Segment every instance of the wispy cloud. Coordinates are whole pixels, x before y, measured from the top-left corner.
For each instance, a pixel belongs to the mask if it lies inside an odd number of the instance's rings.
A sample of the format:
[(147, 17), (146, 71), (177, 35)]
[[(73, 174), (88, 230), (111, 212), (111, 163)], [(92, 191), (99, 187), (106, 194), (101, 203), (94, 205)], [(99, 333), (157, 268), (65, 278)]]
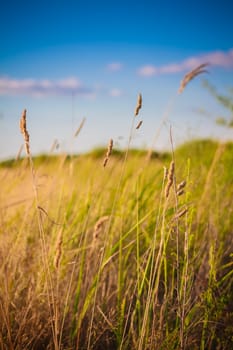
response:
[(27, 95), (39, 97), (54, 95), (68, 95), (72, 93), (75, 93), (79, 95), (92, 96), (95, 92), (94, 90), (83, 85), (78, 79), (74, 77), (70, 77), (65, 79), (59, 80), (53, 80), (45, 79), (41, 80), (31, 79), (15, 79), (7, 77), (0, 77), (0, 95)]
[(107, 69), (112, 72), (116, 72), (119, 71), (123, 68), (123, 64), (119, 62), (111, 62), (113, 63), (109, 63), (107, 66)]
[(147, 77), (153, 76), (161, 74), (173, 74), (186, 71), (186, 70), (190, 70), (203, 63), (208, 63), (213, 66), (216, 66), (224, 68), (233, 68), (233, 49), (228, 50), (230, 51), (225, 52), (221, 51), (217, 51), (202, 55), (198, 56), (194, 56), (182, 61), (177, 63), (173, 63), (166, 65), (159, 66), (149, 65), (142, 66), (138, 71), (138, 74), (142, 76)]
[(109, 95), (112, 97), (119, 97), (123, 95), (123, 94), (122, 90), (118, 89), (119, 88), (114, 88), (109, 91)]

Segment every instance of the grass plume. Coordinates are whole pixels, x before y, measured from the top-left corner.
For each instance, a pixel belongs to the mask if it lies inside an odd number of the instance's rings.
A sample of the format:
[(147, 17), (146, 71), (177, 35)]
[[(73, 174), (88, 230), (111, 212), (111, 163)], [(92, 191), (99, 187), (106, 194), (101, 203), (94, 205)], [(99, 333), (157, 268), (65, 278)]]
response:
[(141, 126), (143, 122), (144, 121), (140, 120), (137, 125), (136, 128), (137, 129), (139, 129)]
[(167, 183), (165, 189), (165, 197), (168, 198), (170, 191), (171, 188), (173, 184), (175, 168), (175, 164), (173, 160), (172, 160), (170, 164), (169, 170), (167, 176)]
[(140, 110), (142, 107), (142, 95), (140, 94), (138, 94), (137, 105), (136, 106), (134, 115), (137, 116), (138, 115)]
[(107, 150), (103, 163), (103, 167), (106, 167), (107, 164), (111, 155), (113, 147), (113, 139), (110, 139), (109, 142)]
[(27, 155), (30, 155), (30, 146), (29, 141), (30, 137), (28, 132), (27, 127), (26, 113), (27, 113), (26, 109), (24, 109), (21, 116), (20, 121), (20, 130), (24, 138), (26, 151)]
[(186, 74), (182, 80), (180, 84), (180, 86), (178, 92), (181, 93), (182, 93), (185, 88), (189, 82), (195, 78), (197, 76), (203, 73), (205, 73), (209, 72), (205, 69), (208, 64), (209, 63), (204, 63), (200, 65)]

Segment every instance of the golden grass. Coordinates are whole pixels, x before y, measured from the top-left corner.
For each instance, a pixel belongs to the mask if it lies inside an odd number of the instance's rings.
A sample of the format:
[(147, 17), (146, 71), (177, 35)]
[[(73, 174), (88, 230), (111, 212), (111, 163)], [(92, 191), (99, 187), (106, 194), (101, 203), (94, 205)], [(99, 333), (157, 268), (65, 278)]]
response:
[[(60, 350), (64, 349), (107, 350), (160, 350), (230, 349), (232, 345), (232, 326), (231, 307), (233, 278), (232, 267), (232, 257), (233, 245), (231, 232), (233, 223), (231, 159), (233, 147), (229, 146), (210, 145), (207, 153), (205, 144), (200, 154), (195, 154), (194, 147), (187, 146), (186, 154), (173, 149), (173, 142), (170, 128), (171, 155), (163, 158), (159, 157), (145, 163), (145, 154), (136, 156), (128, 152), (135, 129), (134, 122), (142, 106), (142, 95), (139, 93), (126, 150), (122, 157), (114, 157), (112, 139), (110, 139), (103, 163), (104, 168), (111, 157), (110, 171), (104, 171), (98, 158), (90, 156), (49, 159), (35, 167), (30, 151), (29, 138), (26, 122), (26, 109), (22, 114), (19, 127), (23, 135), (30, 168), (30, 177), (25, 163), (10, 169), (0, 169), (0, 177), (3, 189), (0, 196), (0, 342), (0, 350)], [(180, 93), (194, 77), (206, 70), (204, 63), (184, 77)], [(80, 133), (83, 121), (74, 136)], [(140, 129), (142, 121), (135, 128)], [(73, 171), (69, 171), (71, 164)]]

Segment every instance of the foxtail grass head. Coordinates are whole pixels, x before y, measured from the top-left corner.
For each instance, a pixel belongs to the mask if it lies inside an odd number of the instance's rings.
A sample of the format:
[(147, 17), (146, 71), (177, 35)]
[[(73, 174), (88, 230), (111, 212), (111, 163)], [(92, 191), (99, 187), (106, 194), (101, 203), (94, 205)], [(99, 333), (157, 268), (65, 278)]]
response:
[(94, 229), (93, 238), (96, 239), (101, 231), (101, 230), (106, 222), (109, 220), (109, 216), (103, 216), (99, 218), (94, 227)]
[(106, 167), (107, 164), (111, 155), (113, 147), (113, 139), (110, 139), (109, 142), (108, 147), (103, 163), (103, 167)]
[(142, 106), (142, 95), (140, 94), (138, 95), (137, 104), (135, 110), (135, 111), (134, 115), (137, 116), (138, 115), (140, 110)]
[(24, 109), (21, 116), (20, 123), (20, 130), (24, 138), (26, 151), (27, 155), (30, 155), (30, 148), (29, 141), (30, 137), (27, 129), (26, 116), (26, 109)]
[[(175, 165), (174, 161), (171, 161), (168, 173), (166, 174), (167, 178), (167, 183), (165, 189), (165, 198), (168, 198), (172, 184), (173, 184), (174, 178), (175, 169)], [(167, 170), (166, 171), (167, 173)]]
[(178, 93), (182, 93), (185, 88), (190, 81), (200, 74), (209, 72), (205, 69), (208, 64), (209, 63), (203, 63), (196, 68), (187, 73), (182, 80), (179, 88)]

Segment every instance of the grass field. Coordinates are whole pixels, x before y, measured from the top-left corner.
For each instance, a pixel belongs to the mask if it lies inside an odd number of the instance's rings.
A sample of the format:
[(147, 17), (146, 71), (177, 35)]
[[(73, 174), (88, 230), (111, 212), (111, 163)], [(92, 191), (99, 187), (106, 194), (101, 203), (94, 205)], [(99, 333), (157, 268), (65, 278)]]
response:
[[(30, 137), (27, 129), (26, 110), (21, 114), (20, 127), (25, 143), (26, 158), (0, 163), (1, 194), (0, 198), (0, 345), (2, 350), (42, 349), (97, 349), (135, 349), (139, 350), (176, 349), (233, 349), (233, 231), (233, 182), (232, 165), (233, 143), (220, 143), (209, 140), (192, 141), (174, 149), (172, 131), (170, 127), (171, 154), (131, 149), (134, 132), (140, 128), (142, 121), (135, 122), (142, 106), (142, 97), (139, 93), (126, 150), (120, 151), (115, 149), (114, 142), (111, 138), (107, 149), (97, 149), (85, 155), (33, 156), (30, 147)], [(186, 74), (181, 82), (180, 93), (193, 78), (205, 71), (206, 63)], [(81, 131), (82, 124), (74, 135)]]
[(1, 185), (0, 204), (0, 348), (5, 350), (16, 349), (169, 349), (233, 349), (233, 174), (232, 167), (233, 143), (222, 144), (207, 140), (187, 143), (168, 154), (153, 154), (148, 161), (147, 152), (133, 150), (109, 152), (107, 164), (103, 167), (106, 150), (97, 150), (85, 155), (69, 157), (65, 156), (45, 156), (1, 163), (0, 172)]

